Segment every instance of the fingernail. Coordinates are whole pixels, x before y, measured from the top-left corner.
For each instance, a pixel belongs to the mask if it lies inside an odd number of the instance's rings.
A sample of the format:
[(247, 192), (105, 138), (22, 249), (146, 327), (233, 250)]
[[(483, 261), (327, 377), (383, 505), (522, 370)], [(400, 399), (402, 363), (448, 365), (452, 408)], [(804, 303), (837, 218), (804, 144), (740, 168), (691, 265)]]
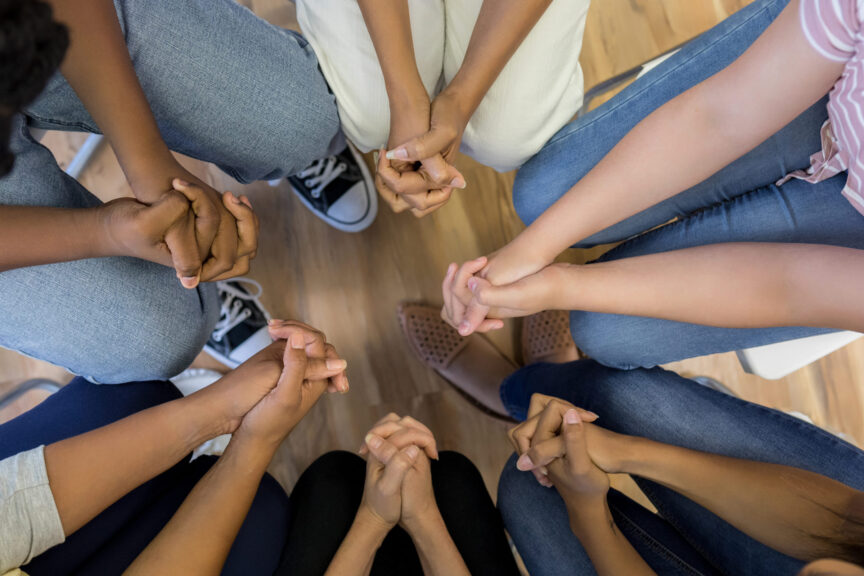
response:
[(467, 321), (463, 321), (459, 326), (458, 330), (460, 334), (465, 335), (469, 333), (470, 329), (470, 325)]
[(407, 149), (403, 148), (398, 148), (391, 151), (386, 152), (386, 157), (389, 159), (408, 160), (408, 154)]
[(516, 465), (519, 470), (523, 471), (527, 471), (532, 469), (534, 465), (530, 458), (527, 454), (523, 454), (517, 461)]
[(544, 478), (543, 479), (538, 481), (541, 485), (545, 487), (550, 488), (554, 485), (553, 484), (549, 479)]
[(372, 448), (376, 450), (380, 446), (382, 442), (381, 438), (372, 434), (367, 434), (364, 439), (367, 445)]
[(455, 188), (463, 189), (467, 186), (465, 180), (461, 177), (456, 177), (451, 180), (450, 185), (451, 186)]
[(473, 277), (468, 280), (467, 284), (469, 289), (472, 293), (476, 291), (477, 286), (478, 282), (476, 278)]
[(175, 183), (181, 186), (188, 187), (186, 186), (190, 186), (190, 183), (184, 180), (177, 178), (176, 180), (175, 178)]
[(189, 276), (187, 277), (181, 277), (180, 279), (181, 283), (184, 287), (188, 289), (192, 289), (196, 287), (198, 283), (198, 276)]
[(565, 414), (564, 419), (566, 423), (572, 425), (581, 423), (580, 417), (578, 413), (575, 409), (569, 409)]
[(595, 413), (591, 411), (586, 411), (586, 415), (588, 415), (596, 419), (597, 419), (601, 418)]
[(290, 335), (290, 344), (292, 348), (300, 350), (305, 348), (305, 343), (303, 335), (300, 332), (296, 332)]
[(347, 366), (347, 362), (343, 359), (326, 359), (326, 366), (328, 370), (344, 370)]
[(268, 320), (268, 326), (273, 326), (281, 322), (281, 320), (273, 319)]
[(415, 446), (413, 445), (406, 449), (406, 455), (412, 460), (416, 459), (419, 454), (419, 449)]
[(347, 382), (338, 388), (339, 393), (343, 395), (348, 393), (349, 391), (349, 386)]
[(236, 205), (240, 205), (243, 203), (242, 202), (238, 197), (233, 194), (229, 192), (228, 191), (230, 201)]

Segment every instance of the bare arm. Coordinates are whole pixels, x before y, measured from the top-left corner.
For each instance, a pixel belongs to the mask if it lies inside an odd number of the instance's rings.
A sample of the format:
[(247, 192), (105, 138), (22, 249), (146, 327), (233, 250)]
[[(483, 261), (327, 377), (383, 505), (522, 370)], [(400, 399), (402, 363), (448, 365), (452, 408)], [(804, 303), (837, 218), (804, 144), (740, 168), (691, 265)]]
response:
[[(155, 164), (172, 164), (174, 160), (163, 140), (134, 70), (112, 0), (49, 0), (57, 19), (67, 25), (70, 35), (70, 48), (60, 69), (91, 115), (110, 141), (130, 182), (151, 178), (149, 167)], [(157, 198), (158, 186), (137, 187), (132, 184), (136, 194), (142, 201), (151, 202)], [(165, 191), (171, 189), (170, 179), (160, 184)]]
[[(213, 401), (215, 394), (191, 396), (148, 409), (106, 426), (47, 446), (44, 453), (51, 488), (65, 534), (70, 535), (130, 491), (174, 465), (201, 443), (226, 431), (229, 415), (222, 401)], [(106, 475), (106, 469), (115, 472)]]
[(829, 557), (858, 561), (847, 546), (838, 542), (839, 537), (850, 543), (857, 537), (860, 543), (862, 520), (864, 516), (864, 494), (827, 477), (797, 468), (713, 455), (646, 440), (629, 438), (631, 444), (629, 452), (634, 457), (623, 464), (622, 471), (655, 481), (680, 493), (716, 514), (746, 534), (780, 552), (806, 561)]
[[(625, 136), (602, 161), (508, 246), (501, 252), (512, 252), (498, 263), (490, 263), (489, 278), (495, 283), (505, 283), (550, 263), (564, 249), (591, 235), (681, 192), (705, 179), (758, 145), (827, 93), (841, 74), (844, 64), (826, 60), (811, 47), (800, 26), (797, 0), (793, 0), (763, 34), (743, 55), (725, 69), (662, 106), (647, 117)], [(806, 81), (789, 70), (808, 70)], [(667, 163), (670, 157), (675, 159), (674, 168)]]
[(449, 95), (454, 95), (461, 104), (464, 117), (466, 122), (472, 115), (507, 63), (553, 0), (484, 0), (479, 14), (461, 67), (445, 90)]
[(471, 576), (460, 553), (448, 531), (437, 505), (431, 513), (406, 527), (416, 547), (424, 572), (428, 576)]
[(820, 245), (763, 243), (729, 243), (711, 245), (580, 266), (556, 264), (512, 284), (498, 287), (476, 279), (475, 297), (482, 304), (493, 307), (492, 316), (521, 316), (545, 309), (579, 310), (649, 317), (721, 327), (748, 328), (775, 326), (809, 326), (864, 331), (864, 316), (860, 304), (859, 288), (864, 280), (864, 251), (849, 248)]
[(391, 528), (369, 513), (365, 507), (361, 506), (349, 531), (331, 562), (326, 572), (326, 576), (367, 576), (370, 572), (377, 552)]

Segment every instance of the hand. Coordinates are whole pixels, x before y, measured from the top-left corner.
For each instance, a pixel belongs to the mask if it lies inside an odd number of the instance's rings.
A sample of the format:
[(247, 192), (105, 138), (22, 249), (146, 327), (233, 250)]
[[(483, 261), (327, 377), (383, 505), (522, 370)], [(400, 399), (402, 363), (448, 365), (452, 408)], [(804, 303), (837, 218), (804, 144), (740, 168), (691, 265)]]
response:
[(509, 431), (509, 437), (516, 451), (520, 456), (516, 466), (521, 470), (532, 472), (541, 484), (549, 486), (548, 473), (548, 465), (565, 454), (565, 444), (560, 432), (565, 414), (570, 410), (576, 410), (584, 427), (592, 460), (603, 470), (608, 473), (620, 472), (629, 456), (629, 449), (633, 439), (590, 424), (599, 418), (595, 413), (577, 407), (561, 399), (537, 393), (531, 396), (527, 420)]
[(268, 450), (268, 454), (272, 454), (285, 438), (316, 403), (326, 389), (326, 380), (317, 379), (310, 380), (306, 378), (309, 361), (305, 350), (306, 346), (304, 335), (299, 331), (290, 336), (284, 351), (284, 367), (275, 386), (247, 412), (233, 437), (231, 442), (248, 443), (263, 447)]
[[(391, 207), (397, 213), (410, 209), (415, 216), (421, 217), (442, 206), (448, 201), (453, 187), (465, 188), (465, 180), (456, 169), (439, 155), (425, 159), (424, 163), (409, 162), (389, 159), (383, 150), (379, 150), (377, 162), (378, 168), (375, 180), (377, 189), (382, 197)], [(388, 147), (408, 141), (427, 132), (429, 128), (430, 103), (424, 91), (421, 96), (408, 100), (402, 106), (391, 102), (391, 122)]]
[(273, 320), (270, 327), (271, 335), (280, 338), (212, 385), (190, 396), (212, 402), (216, 416), (220, 420), (219, 433), (224, 434), (236, 431), (245, 415), (277, 386), (286, 369), (285, 364), (288, 351), (285, 346), (291, 337), (298, 336), (302, 339), (307, 359), (305, 366), (304, 380), (323, 384), (333, 391), (348, 391), (348, 382), (345, 373), (348, 364), (339, 357), (333, 346), (327, 343), (323, 333), (299, 322)]
[(553, 461), (548, 465), (549, 477), (566, 504), (572, 521), (586, 505), (599, 504), (605, 505), (606, 497), (610, 486), (608, 475), (593, 462), (589, 454), (586, 435), (586, 427), (583, 423), (578, 410), (571, 408), (565, 412), (560, 436), (563, 440), (564, 450), (562, 457)]
[(428, 130), (390, 150), (387, 154), (390, 159), (406, 162), (417, 162), (440, 154), (447, 163), (454, 164), (461, 145), (462, 138), (469, 119), (461, 100), (445, 88), (432, 102)]
[(368, 448), (366, 481), (360, 511), (378, 520), (390, 529), (398, 523), (402, 513), (402, 497), (403, 481), (420, 454), (420, 449), (412, 444), (400, 450), (390, 442), (369, 432), (364, 441)]
[(507, 285), (538, 272), (550, 265), (554, 257), (550, 258), (541, 254), (530, 246), (522, 246), (530, 242), (521, 241), (522, 235), (489, 256), (469, 261), (459, 266), (454, 263), (450, 265), (442, 287), (445, 305), (441, 317), (458, 330), (461, 335), (466, 336), (476, 331), (485, 332), (503, 327), (503, 322), (485, 322), (491, 308), (482, 304), (476, 300), (468, 284), (469, 279), (476, 275), (495, 286)]
[(135, 257), (175, 268), (182, 284), (189, 289), (197, 285), (201, 263), (196, 237), (194, 214), (188, 201), (183, 195), (175, 191), (171, 191), (149, 206), (130, 198), (122, 198), (110, 201), (97, 208), (100, 212), (105, 241), (111, 245), (111, 252), (120, 255)]
[[(378, 422), (370, 432), (373, 436), (382, 438), (400, 450), (412, 445), (427, 451), (421, 451), (412, 468), (407, 472), (402, 485), (402, 507), (399, 523), (410, 535), (428, 524), (429, 519), (440, 515), (433, 491), (429, 458), (438, 459), (438, 454), (434, 436), (426, 426), (409, 416), (402, 418), (392, 412)], [(361, 455), (368, 453), (369, 448), (365, 441), (360, 450)]]
[[(145, 170), (139, 167), (129, 180), (136, 198), (147, 205), (155, 202), (173, 189), (185, 195), (191, 204), (195, 219), (196, 236), (202, 267), (198, 276), (200, 281), (211, 281), (237, 275), (234, 269), (238, 259), (244, 256), (254, 257), (258, 235), (257, 217), (246, 215), (243, 225), (247, 228), (241, 240), (237, 217), (224, 200), (221, 194), (183, 168), (173, 156), (169, 155), (161, 160), (148, 163)], [(251, 213), (251, 206), (248, 199), (244, 202)]]
[(497, 286), (478, 276), (470, 277), (467, 284), (474, 297), (466, 309), (466, 320), (469, 324), (476, 311), (478, 315), (484, 310), (488, 318), (504, 318), (523, 317), (546, 310), (564, 309), (559, 299), (566, 289), (566, 282), (570, 280), (567, 271), (574, 267), (569, 264), (553, 264), (534, 274), (525, 277), (511, 284)]

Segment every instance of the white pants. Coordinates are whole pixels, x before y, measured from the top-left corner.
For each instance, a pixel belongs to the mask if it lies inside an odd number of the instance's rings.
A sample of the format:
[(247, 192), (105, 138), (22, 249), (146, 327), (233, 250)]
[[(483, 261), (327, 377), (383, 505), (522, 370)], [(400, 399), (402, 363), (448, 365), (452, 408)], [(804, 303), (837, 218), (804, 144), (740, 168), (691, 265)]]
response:
[[(562, 127), (570, 121), (582, 104), (583, 80), (579, 59), (589, 0), (554, 0), (509, 61), (476, 110), (464, 133), (461, 150), (478, 161), (500, 171), (514, 170), (529, 159)], [(368, 31), (356, 0), (297, 0), (298, 19), (303, 32), (316, 52), (323, 72), (336, 97), (343, 130), (348, 138), (364, 153), (386, 145), (389, 132), (389, 105), (382, 72)], [(414, 47), (418, 69), (424, 85), (431, 98), (455, 76), (463, 61), (483, 0), (408, 0)]]

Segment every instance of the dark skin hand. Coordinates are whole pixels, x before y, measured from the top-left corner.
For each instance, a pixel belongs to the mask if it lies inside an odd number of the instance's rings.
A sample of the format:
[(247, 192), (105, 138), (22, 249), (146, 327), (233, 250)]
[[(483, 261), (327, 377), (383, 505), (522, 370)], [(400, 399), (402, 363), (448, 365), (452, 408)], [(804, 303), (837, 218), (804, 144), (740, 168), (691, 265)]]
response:
[[(241, 238), (240, 224), (222, 200), (221, 194), (183, 168), (173, 156), (162, 138), (157, 124), (133, 68), (113, 3), (109, 0), (47, 0), (53, 7), (56, 19), (68, 27), (70, 34), (70, 46), (61, 71), (111, 144), (137, 199), (143, 204), (154, 204), (174, 190), (184, 193), (191, 203), (195, 226), (194, 247), (191, 236), (183, 236), (182, 245), (184, 254), (182, 267), (176, 270), (185, 288), (195, 288), (200, 281), (211, 281), (243, 274), (254, 256), (257, 243), (257, 221), (254, 227), (255, 238)], [(185, 255), (198, 251), (198, 262), (192, 262)]]

